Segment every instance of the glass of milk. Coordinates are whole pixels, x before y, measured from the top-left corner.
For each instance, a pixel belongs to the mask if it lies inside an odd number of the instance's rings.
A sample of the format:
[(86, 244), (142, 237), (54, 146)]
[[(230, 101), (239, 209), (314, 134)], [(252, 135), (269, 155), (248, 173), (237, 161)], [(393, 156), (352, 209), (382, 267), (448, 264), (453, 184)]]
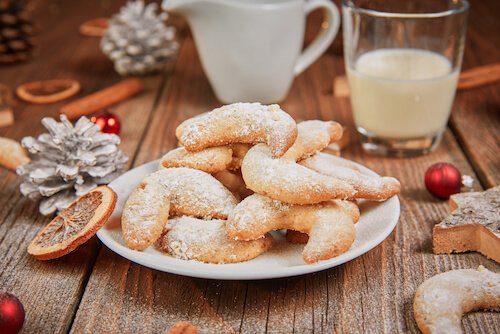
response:
[(420, 155), (432, 151), (441, 141), (452, 107), (462, 59), (469, 3), (465, 0), (343, 0), (343, 24), (344, 52), (354, 120), (357, 130), (361, 134), (363, 148), (367, 151), (379, 154), (404, 157)]

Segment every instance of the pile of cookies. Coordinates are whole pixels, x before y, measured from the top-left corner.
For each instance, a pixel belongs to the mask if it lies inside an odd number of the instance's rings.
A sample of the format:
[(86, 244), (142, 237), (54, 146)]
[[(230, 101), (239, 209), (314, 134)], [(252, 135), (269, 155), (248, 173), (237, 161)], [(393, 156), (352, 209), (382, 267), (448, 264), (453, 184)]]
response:
[(277, 105), (264, 106), (258, 103), (235, 103), (184, 121), (175, 131), (181, 146), (169, 152), (161, 159), (159, 170), (145, 177), (127, 200), (122, 216), (123, 239), (130, 249), (143, 250), (155, 244), (173, 257), (210, 263), (234, 263), (252, 259), (265, 252), (272, 246), (273, 240), (270, 231), (284, 229), (290, 230), (286, 240), (305, 244), (303, 258), (306, 263), (314, 263), (337, 256), (347, 251), (355, 241), (355, 226), (360, 214), (355, 200), (360, 199), (383, 201), (399, 193), (401, 184), (393, 177), (376, 177), (366, 174), (351, 162), (322, 152), (329, 144), (340, 141), (343, 129), (337, 122), (316, 120), (297, 123)]

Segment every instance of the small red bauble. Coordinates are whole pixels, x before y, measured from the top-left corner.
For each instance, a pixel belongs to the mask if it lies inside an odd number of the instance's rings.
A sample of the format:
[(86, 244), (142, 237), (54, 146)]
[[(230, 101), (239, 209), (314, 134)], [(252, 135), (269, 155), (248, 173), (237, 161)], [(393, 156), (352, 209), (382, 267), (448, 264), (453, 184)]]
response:
[(428, 191), (435, 196), (444, 199), (448, 199), (452, 195), (460, 192), (462, 185), (462, 177), (460, 171), (456, 167), (451, 164), (447, 163), (436, 163), (428, 168), (425, 174), (425, 185)]
[(25, 318), (25, 312), (22, 304), (17, 297), (12, 294), (5, 292), (0, 292), (0, 333), (7, 334), (14, 334), (18, 333), (21, 329), (23, 325)]
[(105, 133), (115, 134), (119, 134), (120, 130), (120, 122), (117, 116), (111, 113), (106, 111), (102, 111), (91, 117), (91, 121), (100, 127), (102, 132)]

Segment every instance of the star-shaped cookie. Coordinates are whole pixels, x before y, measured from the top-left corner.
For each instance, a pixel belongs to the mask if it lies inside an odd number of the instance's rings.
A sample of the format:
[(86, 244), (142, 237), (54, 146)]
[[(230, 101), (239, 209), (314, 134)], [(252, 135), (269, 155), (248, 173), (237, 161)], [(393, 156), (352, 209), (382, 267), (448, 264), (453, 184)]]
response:
[(472, 251), (477, 251), (499, 263), (500, 263), (500, 185), (482, 192), (462, 193), (450, 196), (450, 205), (453, 212), (440, 223), (434, 226), (433, 233), (433, 252), (437, 254)]

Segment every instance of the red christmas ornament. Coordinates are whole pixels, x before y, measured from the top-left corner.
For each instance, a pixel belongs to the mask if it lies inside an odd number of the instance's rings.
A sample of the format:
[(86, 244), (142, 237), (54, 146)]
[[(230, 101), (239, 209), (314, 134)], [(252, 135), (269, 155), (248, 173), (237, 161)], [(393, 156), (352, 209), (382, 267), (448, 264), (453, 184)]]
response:
[(117, 116), (111, 113), (106, 111), (102, 111), (91, 117), (91, 121), (100, 127), (102, 132), (105, 133), (115, 134), (119, 134), (120, 130), (120, 122)]
[(460, 192), (462, 185), (462, 177), (460, 171), (456, 167), (449, 163), (436, 163), (428, 168), (425, 174), (425, 184), (428, 191), (433, 195), (442, 199), (448, 199), (452, 195)]
[(18, 333), (21, 329), (23, 325), (25, 317), (24, 309), (22, 304), (17, 297), (12, 294), (5, 292), (0, 292), (0, 333), (7, 334), (14, 334)]

